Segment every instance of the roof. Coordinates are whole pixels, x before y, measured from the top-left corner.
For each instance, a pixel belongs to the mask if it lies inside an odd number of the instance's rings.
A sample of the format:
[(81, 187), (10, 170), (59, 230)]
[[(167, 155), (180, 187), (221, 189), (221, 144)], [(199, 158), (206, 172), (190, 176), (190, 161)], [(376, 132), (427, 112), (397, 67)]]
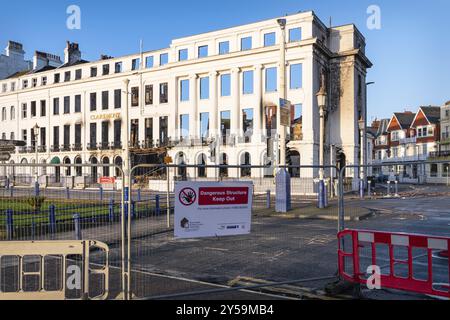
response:
[(440, 122), (441, 112), (441, 108), (439, 107), (432, 106), (429, 106), (425, 107), (421, 107), (421, 109), (427, 118), (430, 123), (435, 124), (436, 124)]
[(25, 71), (20, 71), (13, 74), (5, 78), (6, 79), (11, 79), (20, 77), (25, 75), (28, 74), (29, 70), (23, 70)]
[(70, 67), (83, 64), (88, 63), (90, 62), (85, 60), (82, 60), (84, 59), (71, 63), (66, 63), (58, 67), (58, 69), (69, 67)]
[(406, 129), (410, 128), (414, 120), (415, 116), (415, 114), (411, 112), (404, 112), (402, 113), (394, 113), (394, 115), (397, 119), (402, 129)]

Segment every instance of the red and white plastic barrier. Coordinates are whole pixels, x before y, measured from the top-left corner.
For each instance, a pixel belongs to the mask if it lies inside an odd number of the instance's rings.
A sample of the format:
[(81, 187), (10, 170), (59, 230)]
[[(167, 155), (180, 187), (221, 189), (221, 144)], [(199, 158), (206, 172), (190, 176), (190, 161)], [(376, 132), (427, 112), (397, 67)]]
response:
[[(373, 266), (384, 267), (385, 271), (380, 276), (380, 288), (385, 288), (401, 290), (422, 294), (450, 298), (450, 262), (448, 258), (448, 251), (450, 247), (450, 238), (421, 235), (358, 230), (344, 230), (338, 234), (339, 244), (338, 256), (339, 262), (339, 273), (343, 279), (355, 283), (366, 284), (368, 279), (367, 270), (362, 270), (361, 263), (362, 259)], [(396, 257), (395, 250), (400, 248), (407, 253), (407, 258), (400, 259)], [(417, 263), (418, 258), (422, 259), (420, 266), (422, 274), (420, 280), (415, 278), (415, 274), (418, 270)], [(400, 265), (407, 274), (399, 276), (395, 271)], [(440, 270), (439, 276), (443, 281), (435, 282), (433, 273)], [(419, 250), (425, 253), (419, 257), (414, 257), (412, 253)], [(387, 248), (388, 256), (384, 255), (380, 247)], [(370, 251), (369, 256), (361, 256), (362, 251)]]

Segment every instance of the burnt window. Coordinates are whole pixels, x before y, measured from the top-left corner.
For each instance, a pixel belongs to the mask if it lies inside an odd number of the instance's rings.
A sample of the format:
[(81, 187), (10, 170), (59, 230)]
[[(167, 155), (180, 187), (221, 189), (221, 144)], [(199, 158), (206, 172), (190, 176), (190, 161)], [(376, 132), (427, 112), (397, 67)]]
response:
[(131, 103), (132, 107), (136, 107), (139, 106), (139, 87), (132, 87), (131, 90)]
[(160, 103), (168, 103), (168, 83), (161, 83), (160, 86)]
[(152, 105), (153, 103), (153, 85), (146, 85), (145, 88), (145, 104), (148, 105)]

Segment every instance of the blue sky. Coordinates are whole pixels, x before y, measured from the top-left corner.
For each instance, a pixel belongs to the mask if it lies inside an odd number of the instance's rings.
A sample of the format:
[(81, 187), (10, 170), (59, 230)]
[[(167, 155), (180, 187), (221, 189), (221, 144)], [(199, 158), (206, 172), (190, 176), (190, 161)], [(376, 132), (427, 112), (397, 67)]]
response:
[[(450, 98), (450, 48), (448, 15), (450, 11), (450, 0), (411, 1), (397, 0), (342, 0), (338, 1), (324, 0), (238, 0), (216, 1), (211, 0), (181, 1), (146, 1), (130, 0), (126, 1), (48, 0), (44, 1), (3, 1), (0, 15), (0, 45), (4, 47), (9, 39), (23, 42), (29, 59), (35, 49), (62, 55), (66, 40), (79, 42), (85, 59), (96, 60), (102, 54), (117, 56), (139, 52), (139, 39), (144, 39), (144, 50), (151, 50), (167, 47), (171, 39), (276, 17), (301, 11), (313, 10), (327, 25), (331, 15), (333, 25), (355, 23), (367, 39), (367, 55), (375, 65), (369, 72), (367, 80), (376, 82), (369, 90), (369, 119), (376, 117), (390, 117), (393, 111), (416, 110), (419, 105), (441, 105)], [(82, 30), (67, 30), (66, 25), (66, 8), (72, 4), (80, 6), (82, 11)], [(381, 8), (382, 30), (368, 30), (366, 26), (368, 5), (377, 4)]]

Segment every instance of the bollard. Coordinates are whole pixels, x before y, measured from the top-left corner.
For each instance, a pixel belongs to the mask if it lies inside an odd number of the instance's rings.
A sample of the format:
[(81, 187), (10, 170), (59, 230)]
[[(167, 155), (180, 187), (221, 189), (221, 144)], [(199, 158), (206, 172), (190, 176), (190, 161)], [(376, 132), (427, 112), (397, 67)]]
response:
[(50, 232), (51, 234), (55, 234), (56, 232), (56, 209), (54, 205), (50, 205), (49, 208), (49, 222)]
[(362, 179), (360, 179), (359, 187), (360, 199), (364, 199), (365, 194), (364, 193), (364, 180)]
[(40, 190), (39, 189), (39, 182), (36, 181), (35, 184), (35, 196), (38, 197), (39, 197)]
[(13, 211), (12, 209), (8, 209), (6, 212), (7, 218), (7, 222), (6, 220), (7, 226), (7, 240), (11, 241), (13, 239), (14, 235), (14, 228), (13, 215)]
[(368, 183), (368, 197), (371, 197), (371, 185), (372, 181), (369, 180)]
[(6, 180), (6, 186), (5, 187), (7, 191), (10, 187), (10, 181), (9, 176)]
[(11, 186), (9, 190), (10, 190), (10, 197), (12, 198), (14, 195), (14, 186)]
[(398, 181), (395, 181), (395, 197), (399, 197), (398, 190)]
[(325, 208), (325, 197), (324, 192), (325, 194), (325, 188), (324, 181), (322, 180), (320, 180), (319, 183), (318, 201), (318, 208), (321, 209)]
[(142, 201), (141, 194), (141, 189), (138, 189), (137, 192), (137, 200), (138, 202)]
[(81, 219), (80, 214), (74, 214), (73, 217), (74, 223), (75, 229), (74, 227), (75, 232), (75, 236), (76, 240), (82, 240), (81, 225)]
[(103, 188), (101, 185), (99, 188), (100, 197), (100, 201), (103, 201)]
[(155, 210), (155, 214), (158, 216), (159, 216), (161, 212), (160, 207), (160, 197), (161, 196), (157, 195), (155, 197), (155, 206), (156, 206)]
[(266, 206), (267, 209), (270, 209), (271, 207), (271, 191), (269, 190), (267, 190)]
[(109, 207), (109, 221), (112, 222), (114, 221), (114, 199), (111, 198), (110, 200)]
[(328, 206), (328, 183), (325, 183), (324, 186), (324, 207), (327, 208)]
[(387, 192), (387, 196), (390, 197), (391, 197), (391, 181), (388, 181), (387, 184), (388, 185)]
[(132, 220), (136, 219), (136, 205), (135, 201), (132, 201), (131, 204), (131, 216)]
[(69, 187), (66, 187), (66, 199), (70, 199), (70, 191)]

